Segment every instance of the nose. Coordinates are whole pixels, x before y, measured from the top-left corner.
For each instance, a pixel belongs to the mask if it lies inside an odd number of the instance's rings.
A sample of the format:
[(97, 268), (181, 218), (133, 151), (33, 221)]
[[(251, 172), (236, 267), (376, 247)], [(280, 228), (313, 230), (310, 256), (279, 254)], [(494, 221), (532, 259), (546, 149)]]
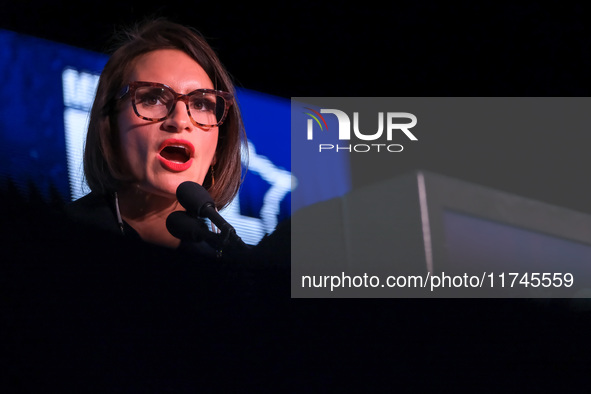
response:
[(169, 116), (163, 121), (163, 126), (167, 131), (172, 132), (180, 132), (186, 130), (188, 131), (192, 129), (193, 125), (188, 113), (187, 107), (185, 103), (179, 100), (175, 104), (173, 109)]

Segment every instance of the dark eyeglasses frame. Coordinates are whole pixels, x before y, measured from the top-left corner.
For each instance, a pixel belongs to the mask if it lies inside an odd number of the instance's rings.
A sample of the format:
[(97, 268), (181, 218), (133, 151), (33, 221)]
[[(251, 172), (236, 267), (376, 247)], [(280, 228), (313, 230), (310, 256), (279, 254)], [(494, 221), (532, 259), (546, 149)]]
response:
[[(223, 91), (211, 89), (198, 89), (186, 94), (181, 94), (176, 92), (169, 86), (161, 83), (140, 81), (133, 81), (121, 89), (117, 97), (118, 100), (123, 100), (128, 94), (131, 98), (132, 106), (135, 114), (140, 118), (149, 121), (162, 121), (168, 118), (174, 110), (178, 101), (184, 102), (190, 119), (195, 126), (208, 127), (217, 127), (223, 124), (227, 116), (228, 111), (232, 104), (233, 96), (231, 93)], [(159, 118), (151, 118), (140, 115), (136, 107), (135, 98), (135, 92), (137, 88), (146, 86), (164, 88), (170, 90), (175, 96), (171, 107), (166, 116)], [(224, 112), (219, 122), (213, 125), (209, 124), (203, 124), (196, 121), (191, 114), (188, 102), (190, 96), (198, 92), (203, 93), (209, 93), (214, 94), (223, 98), (225, 103)]]

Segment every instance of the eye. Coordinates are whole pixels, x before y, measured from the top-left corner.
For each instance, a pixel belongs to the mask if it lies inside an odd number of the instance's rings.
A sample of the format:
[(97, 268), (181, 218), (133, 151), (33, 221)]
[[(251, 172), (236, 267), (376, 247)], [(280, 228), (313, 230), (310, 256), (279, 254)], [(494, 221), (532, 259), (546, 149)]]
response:
[(201, 95), (192, 98), (191, 103), (191, 108), (201, 112), (215, 112), (216, 104), (215, 96), (210, 98), (207, 94), (205, 95)]
[(167, 97), (167, 93), (164, 89), (158, 88), (152, 88), (150, 89), (138, 89), (136, 92), (136, 103), (146, 106), (165, 106), (169, 100)]

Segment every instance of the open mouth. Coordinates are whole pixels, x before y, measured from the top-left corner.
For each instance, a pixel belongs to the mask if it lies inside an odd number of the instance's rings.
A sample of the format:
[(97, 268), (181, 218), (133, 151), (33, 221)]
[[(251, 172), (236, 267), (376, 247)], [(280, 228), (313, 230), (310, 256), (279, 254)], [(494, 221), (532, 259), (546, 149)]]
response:
[(194, 152), (194, 148), (192, 144), (186, 140), (166, 139), (160, 146), (158, 158), (163, 166), (167, 169), (173, 171), (183, 171), (189, 168), (192, 162)]
[(183, 163), (187, 162), (191, 158), (191, 154), (188, 148), (184, 146), (169, 145), (160, 151), (160, 155), (165, 159), (171, 161)]

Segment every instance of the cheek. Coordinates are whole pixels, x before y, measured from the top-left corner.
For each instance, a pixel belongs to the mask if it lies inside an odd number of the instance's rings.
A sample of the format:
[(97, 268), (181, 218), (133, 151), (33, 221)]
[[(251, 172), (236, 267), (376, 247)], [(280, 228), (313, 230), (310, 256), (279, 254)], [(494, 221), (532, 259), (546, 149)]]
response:
[(119, 133), (119, 139), (121, 146), (121, 152), (127, 164), (136, 177), (139, 169), (144, 167), (147, 160), (147, 157), (149, 142), (146, 137), (151, 134), (145, 129), (146, 125), (140, 125), (136, 124), (131, 120), (124, 116), (121, 116), (118, 121)]
[(202, 184), (205, 178), (210, 171), (210, 167), (214, 165), (216, 160), (216, 151), (218, 140), (218, 132), (212, 130), (206, 133), (201, 132), (201, 134), (199, 138), (193, 140), (196, 152), (195, 151), (196, 161), (193, 167), (193, 174), (192, 178), (199, 183)]
[(212, 133), (212, 134), (208, 140), (208, 149), (213, 159), (214, 157), (216, 152), (219, 139), (218, 133), (217, 130), (216, 131)]
[(218, 134), (217, 129), (214, 133), (208, 134), (206, 139), (204, 139), (203, 144), (203, 153), (207, 160), (208, 167), (211, 165), (215, 164), (216, 158), (216, 153), (218, 141)]

